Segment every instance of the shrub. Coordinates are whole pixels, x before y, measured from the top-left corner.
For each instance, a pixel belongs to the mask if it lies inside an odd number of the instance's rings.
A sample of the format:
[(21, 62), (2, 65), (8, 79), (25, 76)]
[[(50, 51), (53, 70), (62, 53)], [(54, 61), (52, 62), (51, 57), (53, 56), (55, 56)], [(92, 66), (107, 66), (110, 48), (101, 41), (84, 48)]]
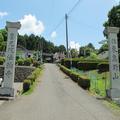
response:
[(62, 60), (61, 59), (61, 64), (68, 68), (70, 68), (71, 66), (71, 62), (72, 64), (72, 68), (73, 67), (83, 70), (90, 70), (97, 69), (97, 65), (100, 63), (105, 62), (109, 62), (106, 60), (94, 59), (92, 59), (88, 58), (90, 59), (86, 58), (87, 59), (83, 58), (75, 58), (69, 59), (71, 58), (66, 58)]
[(70, 72), (70, 78), (75, 82), (79, 81), (78, 80), (79, 74), (74, 72)]
[(32, 63), (32, 59), (30, 58), (26, 58), (24, 61), (24, 65), (26, 66), (30, 66)]
[(35, 81), (35, 77), (32, 73), (31, 75), (26, 78), (31, 81), (31, 83), (32, 85)]
[(5, 63), (5, 58), (4, 57), (0, 57), (0, 65), (3, 65), (4, 61)]
[(31, 81), (29, 80), (24, 80), (23, 85), (23, 91), (25, 92), (29, 90), (31, 85)]
[(16, 60), (19, 60), (21, 58), (18, 56), (16, 56)]
[(39, 74), (41, 70), (41, 68), (36, 68), (38, 69), (34, 69), (36, 70), (32, 72), (32, 74), (27, 77), (28, 78), (26, 79), (31, 81), (31, 84), (33, 84), (38, 76), (39, 76)]
[(18, 59), (17, 62), (17, 64), (22, 66), (23, 64), (24, 66), (24, 60), (22, 59)]
[(70, 76), (70, 77), (73, 81), (78, 82), (78, 86), (79, 84), (84, 90), (85, 88), (85, 90), (90, 88), (90, 81), (87, 77), (83, 76), (79, 76), (81, 75), (77, 73), (72, 71), (69, 69), (61, 65), (59, 65), (60, 69), (69, 76)]
[(98, 64), (98, 68), (99, 72), (105, 72), (109, 71), (109, 64), (106, 62)]
[(90, 86), (90, 80), (84, 76), (85, 77), (81, 76), (80, 76), (78, 80), (78, 85), (82, 87), (83, 89), (88, 90), (89, 90)]
[(77, 68), (81, 70), (93, 70), (97, 69), (97, 67), (99, 63), (97, 62), (80, 62), (79, 61), (78, 66)]
[(35, 67), (39, 67), (40, 66), (40, 62), (38, 61), (33, 61), (33, 66)]
[(35, 78), (36, 79), (38, 77), (41, 70), (41, 68), (36, 68), (35, 71), (34, 70), (32, 74)]

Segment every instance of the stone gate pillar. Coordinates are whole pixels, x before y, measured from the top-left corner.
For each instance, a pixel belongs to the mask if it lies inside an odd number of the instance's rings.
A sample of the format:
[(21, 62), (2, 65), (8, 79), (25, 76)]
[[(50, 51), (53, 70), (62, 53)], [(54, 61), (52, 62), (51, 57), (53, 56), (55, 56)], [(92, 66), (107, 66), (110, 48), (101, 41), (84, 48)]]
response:
[(118, 42), (117, 35), (119, 32), (119, 28), (115, 27), (108, 27), (107, 30), (108, 37), (109, 47), (109, 62), (110, 78), (110, 90), (109, 92), (110, 96), (113, 100), (118, 99), (120, 99), (120, 84), (119, 69), (119, 64), (118, 49)]
[(20, 29), (21, 25), (20, 26), (20, 22), (6, 22), (6, 27), (8, 31), (7, 45), (6, 52), (5, 66), (4, 75), (4, 79), (2, 88), (0, 88), (0, 95), (7, 96), (14, 96), (14, 89), (13, 85), (14, 81), (15, 67), (16, 53), (17, 41), (18, 29)]

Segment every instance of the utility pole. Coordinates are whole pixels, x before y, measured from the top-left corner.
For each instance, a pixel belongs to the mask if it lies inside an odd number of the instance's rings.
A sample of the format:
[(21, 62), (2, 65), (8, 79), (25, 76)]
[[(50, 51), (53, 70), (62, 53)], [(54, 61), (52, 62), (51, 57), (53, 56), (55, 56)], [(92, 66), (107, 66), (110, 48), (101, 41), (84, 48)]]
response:
[(67, 54), (67, 58), (69, 58), (69, 54), (68, 43), (68, 23), (67, 25), (68, 16), (69, 15), (65, 14), (65, 18), (66, 30), (66, 42)]

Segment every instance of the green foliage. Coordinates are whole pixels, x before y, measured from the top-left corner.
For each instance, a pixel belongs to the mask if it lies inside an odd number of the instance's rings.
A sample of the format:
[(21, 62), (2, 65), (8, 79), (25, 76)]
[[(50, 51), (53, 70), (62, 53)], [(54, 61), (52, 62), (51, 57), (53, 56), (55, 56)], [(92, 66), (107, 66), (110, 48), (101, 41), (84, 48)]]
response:
[(5, 63), (5, 58), (4, 57), (0, 57), (0, 65), (3, 65), (4, 61)]
[(115, 6), (109, 11), (108, 16), (108, 22), (107, 20), (104, 24), (105, 27), (109, 26), (114, 27), (120, 27), (120, 5), (116, 5), (118, 6)]
[(3, 44), (4, 46), (4, 39), (2, 33), (0, 33), (0, 51), (3, 51), (4, 47)]
[(23, 85), (23, 91), (25, 92), (29, 90), (31, 85), (31, 81), (29, 80), (24, 80)]
[(78, 51), (75, 49), (71, 49), (70, 53), (71, 51), (71, 57), (74, 58), (78, 57)]
[(7, 42), (7, 30), (5, 29), (1, 29), (0, 32), (0, 34), (1, 32), (5, 42), (6, 40)]
[(103, 44), (100, 48), (98, 52), (99, 53), (101, 53), (105, 51), (108, 51), (108, 44), (106, 43), (107, 44)]
[(82, 76), (79, 74), (75, 72), (74, 72), (67, 68), (61, 65), (59, 65), (60, 69), (69, 76), (70, 76), (73, 81), (78, 82), (78, 86), (79, 84), (84, 90), (85, 88), (85, 90), (90, 88), (90, 81), (87, 77), (83, 76)]
[(83, 56), (86, 57), (90, 56), (91, 52), (96, 52), (95, 48), (92, 43), (89, 43), (88, 45), (80, 47), (79, 52), (79, 57)]
[(107, 62), (102, 62), (104, 63), (99, 63), (98, 65), (98, 69), (101, 74), (101, 72), (105, 72), (109, 71), (109, 63)]
[(79, 76), (78, 85), (81, 86), (83, 89), (88, 90), (89, 90), (90, 86), (90, 79), (86, 78), (88, 77), (82, 76), (80, 78)]
[(98, 64), (104, 62), (109, 62), (106, 60), (94, 59), (92, 59), (88, 58), (90, 59), (86, 58), (87, 59), (79, 58), (67, 59), (69, 58), (65, 59), (64, 58), (61, 62), (61, 64), (68, 68), (74, 67), (79, 69), (82, 70), (92, 70), (97, 69)]
[(98, 57), (96, 53), (91, 52), (89, 57), (87, 57), (88, 61), (90, 59), (96, 59), (94, 60), (98, 59)]
[(0, 33), (0, 42), (3, 42), (4, 40), (2, 33)]
[(6, 47), (7, 34), (5, 33), (7, 33), (5, 29), (1, 29), (3, 30), (0, 30), (0, 51), (5, 51)]
[(40, 73), (42, 69), (42, 67), (38, 67), (40, 68), (37, 68), (33, 71), (31, 75), (28, 76), (26, 80), (24, 80), (23, 85), (23, 93), (28, 91), (33, 87), (31, 86), (35, 86), (34, 85), (36, 81), (36, 80), (40, 74)]
[[(106, 29), (108, 26), (113, 27), (119, 27), (120, 29), (120, 5), (116, 5), (118, 6), (115, 6), (109, 11), (108, 16), (108, 20), (104, 22), (106, 23), (103, 24)], [(119, 49), (120, 47), (120, 42), (119, 44), (120, 38), (120, 33), (119, 31), (118, 37)], [(107, 34), (105, 33), (104, 34), (107, 38)]]
[(95, 48), (92, 43), (90, 43), (86, 46), (89, 48), (93, 50), (95, 50)]
[(24, 59), (18, 59), (17, 62), (18, 65), (23, 66), (24, 64)]
[(30, 66), (32, 63), (32, 59), (30, 58), (26, 58), (24, 61), (24, 65), (26, 66)]
[(61, 46), (58, 46), (59, 51), (56, 52), (66, 52), (66, 49), (64, 45), (59, 45)]
[(35, 67), (39, 67), (40, 66), (40, 62), (35, 60), (33, 62), (33, 66)]
[(31, 82), (32, 85), (34, 83), (36, 78), (34, 74), (32, 74), (26, 78), (29, 79)]
[(88, 62), (79, 62), (78, 65), (78, 69), (86, 71), (87, 70), (92, 70), (97, 69), (97, 67), (99, 63), (100, 62), (95, 61), (97, 62), (92, 62), (86, 61)]
[[(18, 39), (17, 44), (24, 47), (25, 48), (29, 50), (33, 50), (37, 51), (35, 50), (41, 50), (42, 48), (43, 52), (48, 53), (62, 52), (66, 52), (65, 46), (63, 45), (58, 46), (54, 46), (54, 44), (52, 42), (48, 41), (43, 37), (41, 36), (37, 36), (33, 34), (29, 35), (28, 35), (24, 34), (26, 35), (18, 35)], [(6, 49), (7, 33), (8, 32), (4, 29), (1, 29), (0, 32), (0, 51), (2, 51)]]

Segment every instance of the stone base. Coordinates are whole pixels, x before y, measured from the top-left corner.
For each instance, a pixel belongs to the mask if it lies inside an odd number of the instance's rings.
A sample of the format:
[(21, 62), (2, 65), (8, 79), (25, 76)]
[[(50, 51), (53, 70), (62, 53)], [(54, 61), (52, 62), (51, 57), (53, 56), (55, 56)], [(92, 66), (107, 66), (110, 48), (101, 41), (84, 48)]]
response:
[(107, 90), (107, 97), (111, 98), (112, 100), (118, 102), (116, 103), (120, 104), (120, 89), (116, 89), (118, 88), (114, 89), (111, 89)]
[(13, 97), (14, 97), (14, 88), (9, 88), (1, 87), (0, 90), (0, 96)]

